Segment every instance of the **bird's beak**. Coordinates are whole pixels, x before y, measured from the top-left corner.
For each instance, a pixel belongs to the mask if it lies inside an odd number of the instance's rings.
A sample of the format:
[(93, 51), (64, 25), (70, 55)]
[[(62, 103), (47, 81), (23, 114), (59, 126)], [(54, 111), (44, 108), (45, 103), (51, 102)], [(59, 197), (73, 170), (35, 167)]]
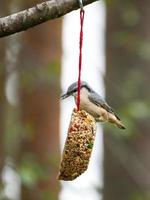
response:
[(64, 94), (59, 98), (62, 100), (70, 96), (71, 95), (66, 93)]

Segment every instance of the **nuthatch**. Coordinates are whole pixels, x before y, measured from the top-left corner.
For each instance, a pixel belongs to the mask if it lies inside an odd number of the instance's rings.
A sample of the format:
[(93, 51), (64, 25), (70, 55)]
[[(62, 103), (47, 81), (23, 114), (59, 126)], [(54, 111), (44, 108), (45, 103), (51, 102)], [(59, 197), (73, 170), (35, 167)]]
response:
[[(80, 109), (86, 111), (94, 117), (96, 121), (101, 122), (109, 122), (115, 124), (118, 128), (123, 129), (125, 129), (125, 127), (122, 123), (120, 119), (115, 113), (113, 109), (103, 100), (101, 96), (96, 93), (85, 81), (81, 81), (80, 100)], [(72, 95), (75, 99), (75, 103), (77, 99), (77, 97), (78, 83), (76, 82), (72, 84), (71, 84), (65, 94), (61, 96), (61, 99), (64, 99)]]

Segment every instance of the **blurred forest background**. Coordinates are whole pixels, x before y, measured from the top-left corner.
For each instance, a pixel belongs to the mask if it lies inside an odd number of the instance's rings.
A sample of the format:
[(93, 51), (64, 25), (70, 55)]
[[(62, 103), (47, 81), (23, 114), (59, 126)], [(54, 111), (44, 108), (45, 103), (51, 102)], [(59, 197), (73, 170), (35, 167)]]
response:
[[(61, 62), (61, 29), (62, 19), (57, 19), (46, 23), (19, 34), (0, 39), (0, 174), (0, 200), (10, 199), (5, 194), (5, 184), (4, 169), (12, 169), (18, 176), (18, 180), (21, 180), (21, 200), (54, 200), (58, 199), (59, 184), (56, 178), (58, 170), (60, 157), (59, 142), (59, 97), (61, 93), (60, 86)], [(150, 14), (150, 0), (128, 0), (124, 1), (116, 0), (106, 0), (107, 9), (106, 54), (106, 75), (105, 79), (106, 93), (106, 99), (117, 111), (125, 122), (127, 129), (123, 132), (106, 124), (104, 132), (104, 181), (103, 200), (150, 200), (150, 158), (149, 154), (150, 150), (150, 96), (149, 87), (150, 65), (150, 28), (149, 24)], [(28, 8), (43, 1), (32, 0), (30, 1), (6, 0), (0, 0), (0, 10), (1, 16), (8, 15), (13, 12)], [(15, 98), (11, 93), (14, 88), (13, 94), (16, 93)]]

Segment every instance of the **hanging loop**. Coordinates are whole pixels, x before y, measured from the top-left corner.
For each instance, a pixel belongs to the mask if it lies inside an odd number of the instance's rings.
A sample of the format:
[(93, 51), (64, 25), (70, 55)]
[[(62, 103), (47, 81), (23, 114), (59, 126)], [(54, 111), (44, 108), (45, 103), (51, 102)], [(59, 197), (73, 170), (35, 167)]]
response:
[(83, 10), (83, 1), (81, 0), (79, 0), (79, 5), (81, 10)]
[(82, 60), (82, 55), (83, 39), (83, 30), (84, 14), (85, 12), (83, 8), (81, 6), (80, 13), (80, 30), (79, 45), (79, 58), (78, 73), (79, 71), (78, 76), (78, 83), (77, 98), (77, 109), (79, 112), (80, 108), (80, 97), (81, 81), (81, 76)]

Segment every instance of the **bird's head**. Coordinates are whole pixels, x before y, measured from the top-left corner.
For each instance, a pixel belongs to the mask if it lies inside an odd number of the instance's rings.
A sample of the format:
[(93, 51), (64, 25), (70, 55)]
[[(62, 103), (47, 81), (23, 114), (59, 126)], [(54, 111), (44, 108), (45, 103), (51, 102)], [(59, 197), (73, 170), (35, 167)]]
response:
[[(61, 99), (64, 99), (70, 96), (75, 96), (76, 98), (78, 87), (78, 82), (75, 82), (71, 84), (68, 88), (67, 92), (61, 96)], [(93, 90), (92, 89), (85, 81), (81, 81), (81, 91), (83, 87), (84, 88), (89, 92), (92, 92)]]

